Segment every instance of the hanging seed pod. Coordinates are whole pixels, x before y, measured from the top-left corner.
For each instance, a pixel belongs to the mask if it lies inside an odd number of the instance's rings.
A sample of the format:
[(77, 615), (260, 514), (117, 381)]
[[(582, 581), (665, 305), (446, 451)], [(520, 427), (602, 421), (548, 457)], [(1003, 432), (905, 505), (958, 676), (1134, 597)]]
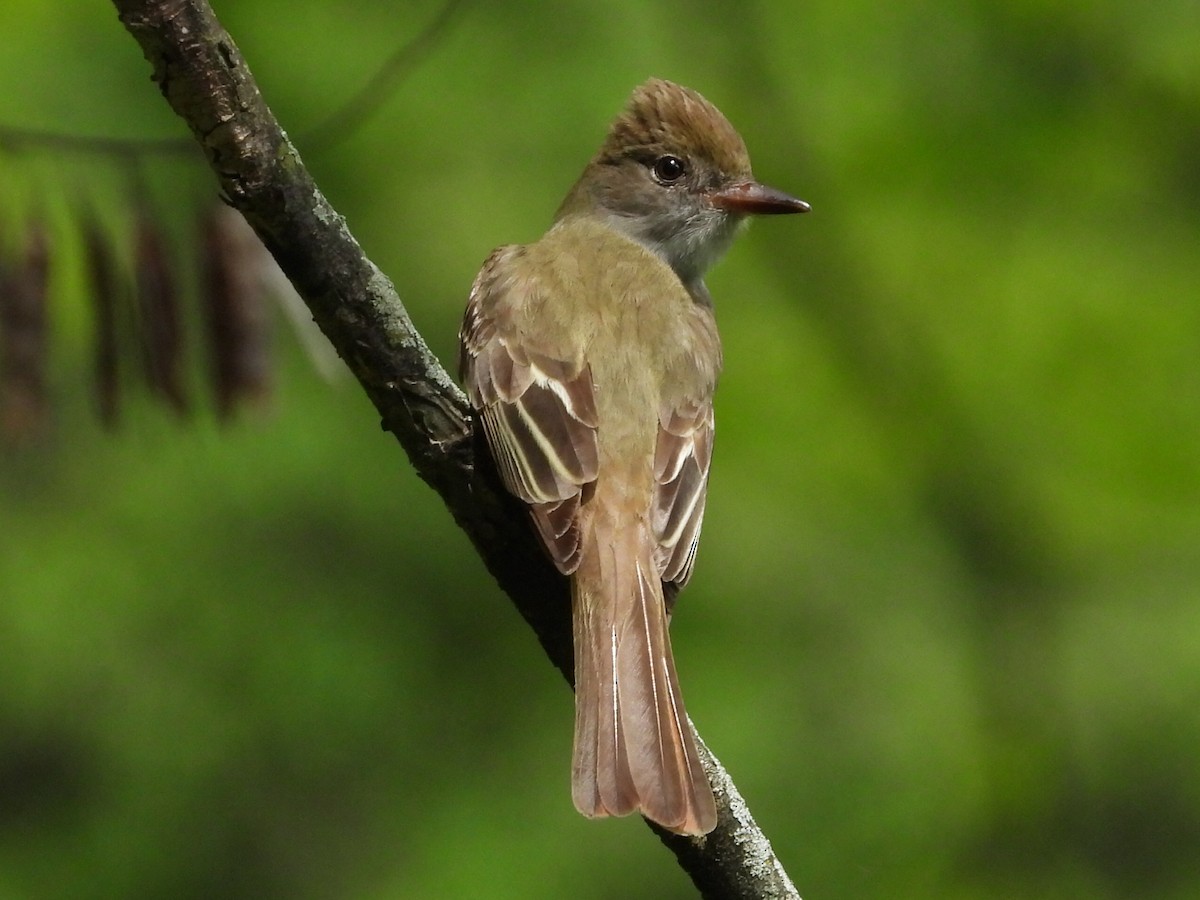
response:
[(179, 414), (186, 414), (189, 406), (184, 383), (182, 319), (179, 298), (166, 240), (161, 229), (144, 208), (138, 217), (135, 239), (135, 282), (138, 301), (139, 333), (144, 370), (149, 387)]
[(84, 238), (94, 317), (95, 340), (93, 352), (94, 388), (98, 412), (104, 428), (114, 429), (118, 423), (120, 407), (119, 384), (120, 379), (118, 325), (119, 293), (113, 249), (109, 239), (93, 216), (87, 216), (84, 226)]
[(223, 204), (214, 207), (204, 218), (201, 227), (202, 299), (208, 332), (211, 382), (219, 418), (227, 421), (239, 403), (263, 404), (269, 396), (271, 384), (271, 318), (263, 281), (264, 263), (270, 256), (239, 212)]
[(50, 248), (48, 235), (43, 222), (35, 220), (30, 223), (18, 258), (0, 266), (0, 433), (8, 443), (21, 444), (33, 439), (43, 432), (49, 417), (49, 401), (47, 389), (48, 326), (47, 293)]

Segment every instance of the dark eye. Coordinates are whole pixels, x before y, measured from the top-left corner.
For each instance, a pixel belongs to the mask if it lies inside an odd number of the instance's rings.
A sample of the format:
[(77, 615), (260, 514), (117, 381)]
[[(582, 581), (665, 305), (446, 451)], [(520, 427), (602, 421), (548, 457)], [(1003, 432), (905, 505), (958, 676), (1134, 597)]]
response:
[(655, 160), (653, 167), (653, 173), (656, 180), (665, 185), (671, 184), (681, 179), (687, 170), (683, 162), (676, 156), (666, 155)]

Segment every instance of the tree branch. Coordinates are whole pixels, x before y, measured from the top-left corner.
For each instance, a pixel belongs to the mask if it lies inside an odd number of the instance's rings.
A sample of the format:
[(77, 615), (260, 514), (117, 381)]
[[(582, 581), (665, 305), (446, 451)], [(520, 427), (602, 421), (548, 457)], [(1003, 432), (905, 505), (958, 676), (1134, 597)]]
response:
[[(397, 437), (419, 475), (437, 491), (492, 573), (534, 631), (551, 661), (570, 680), (573, 667), (567, 585), (538, 549), (522, 507), (504, 491), (474, 435), (468, 403), (418, 334), (390, 282), (365, 256), (342, 219), (324, 198), (266, 105), (237, 48), (204, 0), (113, 0), (123, 23), (141, 46), (164, 97), (191, 128), (230, 203), (246, 217), (308, 305), (317, 323), (355, 374), (382, 417), (383, 427)], [(706, 898), (794, 898), (799, 896), (725, 770), (701, 742), (702, 755), (717, 797), (719, 820), (716, 830), (703, 838), (682, 837), (655, 829)]]

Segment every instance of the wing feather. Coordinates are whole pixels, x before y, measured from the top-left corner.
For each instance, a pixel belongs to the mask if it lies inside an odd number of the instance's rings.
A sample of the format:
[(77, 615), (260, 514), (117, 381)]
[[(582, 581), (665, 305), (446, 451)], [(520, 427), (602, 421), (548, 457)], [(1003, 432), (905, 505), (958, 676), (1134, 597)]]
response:
[(560, 572), (572, 573), (578, 565), (580, 549), (578, 515), (582, 490), (596, 479), (598, 468), (597, 416), (591, 370), (582, 359), (563, 359), (551, 352), (524, 346), (519, 328), (514, 324), (514, 311), (524, 298), (516, 271), (523, 249), (514, 245), (496, 250), (484, 265), (472, 289), (460, 334), (460, 373), (471, 404), (480, 412), (485, 434), (502, 479), (509, 490), (529, 505), (538, 533)]
[(651, 514), (653, 529), (658, 544), (655, 558), (662, 580), (682, 588), (690, 578), (702, 524), (712, 448), (714, 421), (710, 395), (701, 399), (690, 400), (666, 409), (661, 414), (655, 456), (655, 472), (656, 488)]

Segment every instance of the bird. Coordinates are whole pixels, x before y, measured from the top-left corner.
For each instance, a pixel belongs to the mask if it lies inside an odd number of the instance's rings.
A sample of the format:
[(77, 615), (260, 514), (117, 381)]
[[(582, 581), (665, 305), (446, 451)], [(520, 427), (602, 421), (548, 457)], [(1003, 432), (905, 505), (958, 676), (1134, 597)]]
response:
[(532, 244), (499, 246), (486, 260), (471, 287), (460, 333), (459, 374), (504, 487), (527, 505), (534, 529), (552, 563), (570, 580), (576, 701), (571, 773), (573, 805), (587, 818), (639, 813), (672, 833), (702, 836), (717, 826), (716, 804), (683, 703), (669, 638), (670, 603), (691, 577), (704, 511), (714, 434), (713, 397), (723, 360), (712, 299), (703, 277), (752, 215), (806, 213), (809, 204), (755, 181), (744, 141), (722, 113), (699, 93), (670, 81), (652, 78), (637, 88), (561, 204), (547, 233)]

